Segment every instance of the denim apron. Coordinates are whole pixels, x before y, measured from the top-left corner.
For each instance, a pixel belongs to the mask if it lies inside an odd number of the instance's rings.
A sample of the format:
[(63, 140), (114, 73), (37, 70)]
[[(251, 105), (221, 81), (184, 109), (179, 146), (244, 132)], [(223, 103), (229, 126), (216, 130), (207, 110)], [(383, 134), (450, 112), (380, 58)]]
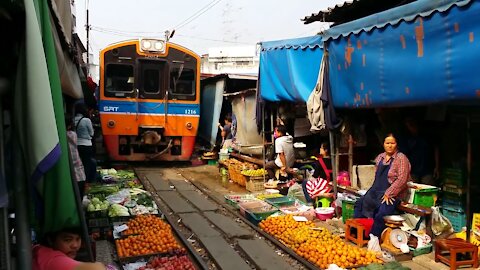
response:
[(375, 212), (381, 204), (382, 198), (390, 185), (388, 181), (388, 174), (391, 165), (393, 161), (392, 157), (387, 165), (383, 164), (383, 157), (379, 163), (376, 170), (374, 183), (364, 196), (357, 200), (354, 210), (354, 218), (370, 218), (374, 217)]

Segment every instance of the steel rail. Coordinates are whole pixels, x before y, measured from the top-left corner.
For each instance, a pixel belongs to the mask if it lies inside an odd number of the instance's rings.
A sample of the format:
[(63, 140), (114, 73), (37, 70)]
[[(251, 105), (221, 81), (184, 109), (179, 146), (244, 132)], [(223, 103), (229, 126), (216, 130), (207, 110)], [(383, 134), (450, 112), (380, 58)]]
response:
[[(195, 264), (200, 267), (201, 270), (207, 270), (209, 269), (208, 265), (204, 262), (202, 258), (190, 243), (183, 235), (176, 224), (174, 220), (166, 214), (162, 213), (164, 217), (171, 226), (174, 231), (176, 235), (180, 240), (188, 251), (191, 256), (189, 256), (195, 260)], [(143, 178), (147, 178), (145, 177), (138, 177), (142, 184), (146, 189), (148, 191), (152, 193), (153, 188), (151, 183), (147, 180), (145, 182)], [(156, 202), (159, 206), (159, 202), (157, 202), (157, 198), (156, 198), (152, 196), (152, 197)], [(134, 167), (135, 174), (138, 176), (137, 169)], [(148, 182), (148, 184), (145, 183)]]

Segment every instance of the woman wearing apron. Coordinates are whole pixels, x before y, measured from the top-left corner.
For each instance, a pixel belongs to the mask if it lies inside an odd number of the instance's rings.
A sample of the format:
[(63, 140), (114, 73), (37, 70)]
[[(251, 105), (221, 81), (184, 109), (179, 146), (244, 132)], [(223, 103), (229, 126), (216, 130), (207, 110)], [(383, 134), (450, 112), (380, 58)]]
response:
[(407, 157), (402, 153), (398, 152), (397, 145), (397, 141), (394, 135), (390, 133), (385, 137), (384, 144), (384, 148), (385, 152), (377, 156), (375, 162), (376, 166), (375, 179), (373, 184), (366, 194), (356, 202), (354, 210), (354, 218), (374, 218), (373, 226), (371, 230), (371, 234), (380, 237), (386, 226), (382, 217), (393, 214), (400, 201), (406, 197), (407, 191), (407, 183), (410, 178), (410, 172), (411, 166)]

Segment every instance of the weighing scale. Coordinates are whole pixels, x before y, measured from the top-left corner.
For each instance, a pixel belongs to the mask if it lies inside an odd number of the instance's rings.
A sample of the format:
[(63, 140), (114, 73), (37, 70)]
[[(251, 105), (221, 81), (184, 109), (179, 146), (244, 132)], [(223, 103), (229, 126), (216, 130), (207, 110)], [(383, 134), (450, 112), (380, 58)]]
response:
[(404, 220), (401, 216), (384, 216), (385, 225), (388, 227), (381, 233), (381, 247), (386, 250), (393, 254), (394, 256), (404, 254), (400, 249), (403, 245), (408, 251), (407, 241), (408, 243), (408, 237), (407, 233), (398, 228), (401, 227)]

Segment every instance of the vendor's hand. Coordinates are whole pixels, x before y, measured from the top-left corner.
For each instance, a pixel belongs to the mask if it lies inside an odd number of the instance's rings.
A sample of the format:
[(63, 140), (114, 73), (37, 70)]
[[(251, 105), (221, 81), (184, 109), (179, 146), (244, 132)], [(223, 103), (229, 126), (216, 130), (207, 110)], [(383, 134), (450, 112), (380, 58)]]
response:
[(388, 196), (389, 195), (384, 195), (382, 198), (382, 203), (386, 203), (388, 205), (393, 205), (393, 203), (395, 200), (395, 199)]

